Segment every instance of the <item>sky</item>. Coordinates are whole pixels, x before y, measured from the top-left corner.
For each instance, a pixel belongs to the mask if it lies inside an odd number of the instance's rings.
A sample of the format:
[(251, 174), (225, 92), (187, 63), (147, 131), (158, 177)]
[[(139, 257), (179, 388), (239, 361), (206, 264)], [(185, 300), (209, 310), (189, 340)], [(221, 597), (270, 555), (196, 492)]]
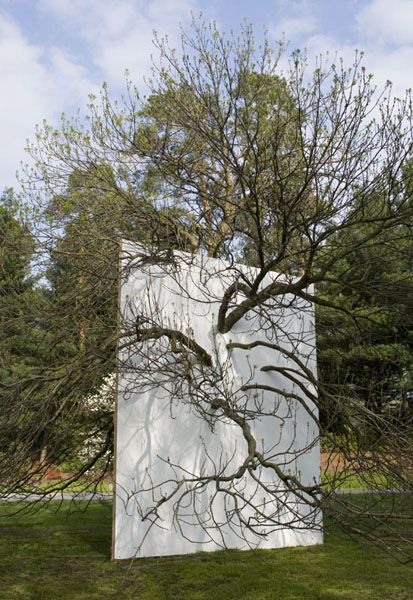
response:
[(207, 20), (215, 20), (222, 31), (237, 30), (244, 19), (252, 24), (258, 37), (262, 35), (265, 28), (271, 41), (283, 39), (289, 42), (288, 51), (305, 47), (310, 57), (316, 57), (319, 53), (342, 56), (346, 65), (352, 64), (356, 50), (364, 51), (366, 68), (374, 74), (378, 86), (389, 80), (393, 82), (395, 94), (400, 96), (413, 84), (413, 0), (286, 0), (0, 0), (0, 189), (11, 186), (18, 187), (15, 174), (21, 162), (28, 162), (24, 150), (26, 140), (33, 138), (36, 124), (46, 119), (56, 125), (63, 111), (68, 117), (87, 104), (88, 94), (97, 92), (103, 81), (107, 82), (113, 94), (120, 95), (124, 87), (124, 73), (127, 68), (132, 79), (141, 85), (143, 77), (150, 74), (153, 32), (157, 30), (161, 36), (167, 35), (172, 46), (179, 41), (180, 25), (187, 28), (193, 12), (197, 16), (201, 11)]

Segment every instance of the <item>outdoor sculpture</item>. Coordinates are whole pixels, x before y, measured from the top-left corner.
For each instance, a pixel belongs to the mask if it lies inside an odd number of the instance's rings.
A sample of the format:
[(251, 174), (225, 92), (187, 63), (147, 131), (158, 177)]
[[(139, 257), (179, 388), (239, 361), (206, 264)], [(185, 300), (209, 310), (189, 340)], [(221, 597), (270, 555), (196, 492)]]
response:
[[(314, 312), (312, 304), (289, 295), (270, 297), (249, 311), (225, 333), (220, 332), (223, 313), (245, 300), (245, 291), (257, 275), (256, 269), (199, 255), (165, 253), (165, 261), (151, 261), (146, 249), (124, 241), (122, 255), (125, 275), (121, 287), (122, 337), (120, 341), (117, 408), (115, 512), (113, 557), (117, 559), (139, 556), (169, 555), (224, 548), (265, 548), (322, 543), (321, 514), (314, 491), (319, 481), (318, 415), (314, 400), (316, 378)], [(276, 281), (282, 282), (284, 276), (269, 272), (260, 284), (260, 290)]]

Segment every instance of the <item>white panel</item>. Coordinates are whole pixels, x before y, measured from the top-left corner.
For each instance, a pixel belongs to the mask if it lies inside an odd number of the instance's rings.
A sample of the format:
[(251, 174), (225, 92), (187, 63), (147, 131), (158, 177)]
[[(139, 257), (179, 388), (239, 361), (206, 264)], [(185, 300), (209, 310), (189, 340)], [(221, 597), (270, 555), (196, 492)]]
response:
[[(277, 372), (261, 372), (261, 366), (272, 365), (298, 368), (285, 354), (262, 346), (247, 350), (226, 348), (229, 342), (249, 343), (259, 339), (278, 344), (298, 357), (315, 376), (315, 343), (313, 306), (302, 301), (298, 305), (294, 298), (284, 297), (281, 305), (269, 304), (263, 317), (250, 312), (225, 335), (216, 333), (217, 316), (223, 293), (240, 273), (247, 278), (256, 275), (255, 269), (229, 265), (218, 260), (198, 257), (189, 263), (187, 255), (177, 256), (178, 274), (166, 266), (130, 267), (128, 276), (121, 286), (121, 305), (125, 337), (121, 345), (117, 408), (114, 558), (182, 554), (221, 548), (278, 547), (322, 543), (321, 516), (296, 497), (283, 492), (283, 485), (271, 469), (265, 469), (259, 477), (278, 490), (277, 495), (288, 504), (279, 508), (248, 474), (240, 478), (232, 490), (242, 490), (243, 496), (272, 516), (274, 521), (256, 527), (267, 536), (260, 538), (247, 530), (241, 534), (234, 508), (225, 493), (217, 492), (214, 480), (187, 496), (178, 507), (175, 501), (192, 486), (191, 478), (214, 476), (218, 467), (223, 475), (238, 469), (246, 455), (247, 445), (239, 426), (226, 419), (214, 419), (217, 414), (203, 398), (199, 405), (212, 414), (208, 420), (201, 416), (193, 402), (194, 393), (182, 379), (178, 390), (167, 377), (152, 371), (158, 360), (172, 370), (182, 356), (170, 351), (171, 345), (165, 337), (153, 342), (136, 342), (134, 331), (137, 314), (142, 321), (154, 319), (158, 325), (178, 330), (190, 336), (212, 356), (215, 370), (220, 364), (221, 374), (217, 386), (247, 411), (256, 410), (259, 405), (262, 414), (248, 421), (262, 453), (308, 485), (319, 481), (319, 451), (317, 426), (301, 403), (267, 391), (241, 391), (243, 385), (261, 384), (303, 396), (299, 386)], [(177, 493), (157, 509), (157, 520), (151, 510), (158, 501), (170, 495), (184, 477)], [(242, 514), (253, 523), (257, 523), (257, 510), (246, 506)], [(138, 253), (140, 247), (124, 242), (124, 257)], [(190, 385), (199, 390), (205, 390), (206, 383), (194, 377)], [(272, 272), (262, 282), (263, 287), (279, 276)], [(316, 407), (306, 397), (305, 404), (317, 417)], [(197, 373), (196, 364), (191, 371)]]

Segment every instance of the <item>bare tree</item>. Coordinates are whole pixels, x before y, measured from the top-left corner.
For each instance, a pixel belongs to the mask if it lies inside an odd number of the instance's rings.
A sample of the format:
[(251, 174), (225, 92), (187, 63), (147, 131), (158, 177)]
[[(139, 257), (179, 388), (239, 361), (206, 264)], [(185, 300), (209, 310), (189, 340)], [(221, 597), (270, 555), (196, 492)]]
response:
[[(412, 221), (412, 204), (403, 167), (412, 155), (412, 112), (410, 98), (393, 99), (390, 85), (379, 91), (365, 70), (360, 55), (349, 69), (320, 59), (317, 68), (308, 70), (305, 55), (295, 52), (283, 72), (280, 67), (282, 47), (273, 52), (266, 41), (256, 50), (250, 29), (244, 29), (238, 38), (221, 35), (214, 26), (199, 22), (189, 34), (183, 33), (181, 52), (175, 52), (161, 39), (155, 40), (161, 60), (154, 70), (150, 97), (142, 98), (130, 83), (122, 105), (111, 100), (105, 87), (99, 101), (92, 97), (87, 125), (64, 121), (57, 131), (46, 124), (29, 150), (36, 167), (22, 178), (30, 204), (37, 206), (38, 258), (48, 269), (51, 255), (66, 260), (66, 305), (50, 299), (49, 312), (43, 310), (45, 337), (51, 346), (72, 345), (36, 376), (12, 389), (14, 420), (31, 424), (1, 476), (9, 491), (26, 490), (34, 474), (26, 453), (35, 432), (43, 427), (52, 432), (44, 443), (53, 462), (69, 459), (97, 427), (109, 432), (93, 457), (80, 464), (69, 482), (89, 472), (103, 456), (108, 466), (112, 435), (107, 412), (91, 419), (82, 399), (97, 391), (105, 375), (115, 370), (115, 344), (141, 357), (132, 364), (134, 386), (173, 386), (174, 396), (212, 426), (218, 421), (238, 428), (245, 442), (242, 457), (223, 466), (216, 459), (208, 474), (192, 473), (189, 482), (176, 474), (174, 492), (158, 499), (142, 518), (152, 521), (161, 503), (175, 503), (178, 523), (188, 496), (213, 483), (225, 494), (238, 519), (238, 532), (253, 542), (263, 521), (276, 528), (285, 490), (309, 508), (305, 518), (299, 511), (287, 525), (291, 527), (315, 527), (320, 509), (349, 531), (388, 545), (390, 540), (376, 525), (408, 519), (406, 499), (411, 491), (411, 423), (400, 424), (364, 405), (350, 381), (322, 381), (294, 348), (303, 342), (283, 326), (283, 311), (322, 306), (330, 328), (335, 315), (346, 315), (360, 332), (376, 318), (342, 301), (350, 282), (341, 283), (335, 266), (355, 252), (381, 240), (397, 244)], [(262, 390), (254, 377), (235, 390), (226, 377), (221, 353), (207, 348), (178, 322), (174, 328), (155, 306), (153, 314), (132, 313), (119, 338), (114, 316), (116, 285), (138, 265), (141, 270), (160, 269), (174, 279), (184, 296), (190, 294), (180, 278), (179, 264), (196, 265), (200, 256), (222, 259), (225, 288), (216, 293), (200, 284), (195, 295), (216, 308), (215, 349), (226, 339), (226, 352), (246, 353), (265, 347), (269, 356), (288, 356), (288, 366), (275, 362), (258, 365), (262, 372), (273, 372), (289, 385)], [(290, 472), (285, 447), (261, 450), (254, 433), (254, 424), (267, 416), (279, 422), (281, 404), (305, 411), (319, 433), (309, 441), (310, 447), (321, 440), (331, 457), (326, 481), (306, 481), (304, 474)], [(274, 502), (264, 507), (245, 495), (237, 482), (248, 475)], [(130, 256), (117, 274), (117, 247), (120, 237), (139, 242), (146, 250)], [(348, 478), (356, 478), (359, 486), (377, 492), (360, 498), (339, 493)], [(246, 318), (253, 322), (254, 340), (250, 343), (235, 340), (234, 332)], [(350, 288), (374, 295), (379, 291), (366, 280), (353, 280)], [(264, 416), (259, 398), (265, 393), (273, 399), (272, 409)], [(65, 423), (60, 447), (49, 423)], [(34, 394), (39, 401), (35, 426), (29, 410)], [(283, 486), (266, 486), (267, 472), (274, 473)], [(335, 297), (318, 292), (327, 284), (335, 284)], [(366, 431), (382, 432), (366, 447)], [(252, 509), (259, 515), (255, 524), (244, 517)], [(379, 293), (389, 296), (393, 290), (388, 286)], [(48, 461), (36, 466), (40, 474)], [(313, 342), (306, 356), (314, 356)], [(305, 453), (305, 446), (293, 452)]]

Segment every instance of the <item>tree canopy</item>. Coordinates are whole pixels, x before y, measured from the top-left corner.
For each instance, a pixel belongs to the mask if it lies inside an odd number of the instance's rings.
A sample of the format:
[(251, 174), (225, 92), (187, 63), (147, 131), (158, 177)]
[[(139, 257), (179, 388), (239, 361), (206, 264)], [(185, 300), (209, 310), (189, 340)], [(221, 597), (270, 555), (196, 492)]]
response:
[[(48, 310), (43, 315), (52, 349), (62, 348), (56, 360), (41, 368), (39, 413), (47, 422), (63, 415), (75, 437), (49, 450), (50, 460), (63, 462), (84, 439), (94, 431), (81, 410), (82, 398), (95, 394), (116, 365), (116, 346), (162, 337), (176, 344), (176, 334), (160, 331), (156, 318), (144, 335), (138, 326), (133, 340), (120, 334), (116, 326), (116, 290), (125, 273), (117, 271), (117, 250), (120, 238), (138, 241), (147, 249), (141, 256), (130, 256), (131, 264), (174, 266), (174, 251), (186, 251), (188, 256), (207, 255), (225, 260), (234, 277), (220, 300), (216, 334), (228, 335), (245, 316), (264, 314), (267, 306), (282, 306), (286, 298), (315, 304), (318, 316), (321, 366), (317, 382), (297, 361), (299, 402), (315, 403), (323, 418), (320, 433), (327, 448), (344, 456), (345, 466), (325, 485), (320, 481), (311, 486), (289, 476), (284, 462), (270, 464), (246, 435), (245, 470), (274, 468), (290, 491), (307, 497), (312, 505), (339, 519), (349, 531), (360, 532), (377, 515), (372, 502), (360, 512), (356, 503), (335, 493), (345, 478), (356, 473), (364, 486), (411, 489), (411, 421), (393, 423), (359, 391), (373, 381), (377, 389), (384, 374), (389, 391), (394, 377), (404, 377), (411, 354), (411, 328), (405, 323), (411, 307), (411, 185), (412, 113), (410, 98), (393, 99), (389, 85), (379, 91), (357, 55), (352, 67), (322, 61), (310, 70), (304, 54), (294, 52), (287, 68), (281, 69), (282, 46), (273, 51), (268, 42), (256, 49), (251, 29), (245, 28), (239, 37), (221, 35), (215, 26), (200, 22), (183, 35), (181, 52), (172, 50), (164, 40), (155, 40), (161, 55), (146, 98), (129, 82), (123, 101), (113, 101), (106, 86), (98, 99), (92, 96), (86, 121), (64, 119), (57, 129), (45, 123), (28, 149), (35, 166), (21, 175), (27, 204), (35, 208), (32, 227), (38, 243), (39, 267), (47, 280)], [(103, 455), (108, 466), (111, 440), (110, 414), (106, 411), (96, 426), (109, 432), (93, 458), (78, 464), (74, 480), (92, 469)], [(219, 400), (221, 414), (245, 431), (249, 416), (228, 398)], [(387, 432), (366, 451), (365, 437), (373, 428)], [(196, 340), (184, 343), (180, 337), (179, 352), (194, 354)], [(21, 454), (18, 459), (29, 474), (34, 465)], [(256, 268), (246, 272), (237, 265), (243, 262)], [(279, 273), (270, 283), (263, 283), (269, 273)], [(36, 377), (24, 383), (32, 391)], [(19, 389), (19, 399), (31, 397)], [(47, 461), (37, 466), (39, 473), (47, 466)], [(272, 322), (275, 333), (282, 325)]]

